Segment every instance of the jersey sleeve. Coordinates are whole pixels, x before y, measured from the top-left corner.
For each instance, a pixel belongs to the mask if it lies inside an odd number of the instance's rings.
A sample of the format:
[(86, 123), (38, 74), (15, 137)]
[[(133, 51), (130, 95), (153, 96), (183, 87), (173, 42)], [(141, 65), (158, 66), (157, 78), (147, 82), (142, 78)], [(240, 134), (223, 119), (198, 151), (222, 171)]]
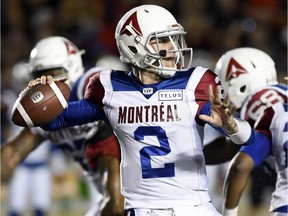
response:
[(62, 128), (74, 126), (96, 121), (101, 119), (106, 121), (106, 117), (103, 108), (102, 98), (104, 97), (104, 89), (100, 81), (100, 71), (91, 77), (90, 78), (86, 88), (84, 98), (80, 100), (74, 101), (69, 102), (67, 107), (58, 117), (48, 124), (41, 128), (48, 131), (53, 131), (58, 130)]
[(99, 109), (103, 111), (103, 106), (102, 100), (104, 96), (104, 88), (101, 83), (100, 80), (100, 72), (97, 73), (95, 73), (91, 78), (90, 76), (89, 82), (86, 88), (84, 97), (92, 103), (96, 105)]
[(63, 111), (59, 116), (48, 124), (40, 127), (43, 128), (41, 129), (48, 131), (53, 131), (68, 127), (85, 124), (88, 123), (103, 119), (106, 120), (104, 112), (101, 111), (97, 106), (86, 99), (85, 98), (80, 100), (71, 102), (68, 103), (68, 107), (65, 109)]
[[(202, 114), (210, 115), (210, 111), (209, 92), (209, 87), (211, 84), (214, 92), (218, 86), (222, 84), (221, 83), (218, 77), (215, 73), (210, 70), (207, 70), (202, 77), (199, 82), (195, 90), (195, 99), (196, 101), (199, 106), (196, 116), (196, 119), (195, 119), (198, 124), (202, 125), (206, 124), (201, 120), (199, 119), (199, 115)], [(224, 92), (223, 88), (221, 89), (222, 99), (223, 99)]]
[(258, 133), (256, 130), (255, 135), (255, 140), (253, 144), (254, 145), (249, 145), (241, 147), (240, 152), (243, 152), (247, 154), (253, 159), (255, 167), (260, 165), (271, 153), (272, 149), (272, 144), (271, 140), (267, 135), (262, 133), (258, 131)]

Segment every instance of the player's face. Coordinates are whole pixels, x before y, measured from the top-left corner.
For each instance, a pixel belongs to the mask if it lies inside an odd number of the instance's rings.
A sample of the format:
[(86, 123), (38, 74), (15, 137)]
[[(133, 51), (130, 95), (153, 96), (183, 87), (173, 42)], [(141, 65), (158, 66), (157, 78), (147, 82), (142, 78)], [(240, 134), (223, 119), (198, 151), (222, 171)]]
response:
[(176, 53), (176, 49), (177, 49), (174, 42), (173, 41), (170, 37), (162, 37), (158, 38), (152, 38), (149, 43), (150, 46), (154, 49), (156, 53), (163, 52), (165, 53), (162, 59), (162, 62), (164, 67), (175, 68), (176, 64), (177, 55)]

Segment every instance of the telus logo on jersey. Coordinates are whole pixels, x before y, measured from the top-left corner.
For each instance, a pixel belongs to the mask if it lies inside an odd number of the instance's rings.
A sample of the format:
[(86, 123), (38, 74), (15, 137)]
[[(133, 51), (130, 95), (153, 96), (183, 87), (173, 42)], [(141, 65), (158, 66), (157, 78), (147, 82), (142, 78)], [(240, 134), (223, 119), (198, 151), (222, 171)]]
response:
[(176, 104), (167, 104), (167, 105), (162, 102), (160, 105), (155, 105), (130, 107), (126, 106), (122, 107), (119, 107), (118, 112), (118, 124), (136, 123), (151, 122), (170, 122), (181, 121), (178, 110)]
[(158, 96), (159, 101), (176, 101), (183, 100), (183, 94), (182, 90), (174, 90), (168, 91), (170, 90), (166, 90), (164, 91), (159, 91)]

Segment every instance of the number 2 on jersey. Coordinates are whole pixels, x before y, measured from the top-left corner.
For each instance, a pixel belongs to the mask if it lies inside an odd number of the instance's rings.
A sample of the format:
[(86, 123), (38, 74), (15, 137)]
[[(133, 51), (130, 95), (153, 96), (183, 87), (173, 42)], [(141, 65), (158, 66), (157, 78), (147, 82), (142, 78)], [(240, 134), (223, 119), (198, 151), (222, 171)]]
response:
[(135, 130), (134, 134), (134, 138), (139, 141), (144, 140), (145, 135), (146, 136), (156, 136), (160, 145), (161, 146), (149, 146), (143, 147), (140, 151), (140, 158), (142, 173), (142, 177), (145, 178), (151, 178), (170, 177), (174, 177), (175, 175), (174, 163), (165, 163), (163, 168), (152, 168), (151, 163), (151, 156), (164, 156), (170, 153), (171, 151), (169, 143), (166, 134), (165, 130), (158, 126), (140, 126)]

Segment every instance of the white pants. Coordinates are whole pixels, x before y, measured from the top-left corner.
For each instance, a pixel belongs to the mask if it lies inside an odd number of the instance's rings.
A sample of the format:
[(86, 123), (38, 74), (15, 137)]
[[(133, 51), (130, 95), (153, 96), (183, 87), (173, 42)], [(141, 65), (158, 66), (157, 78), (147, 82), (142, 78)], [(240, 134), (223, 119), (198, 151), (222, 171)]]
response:
[(207, 203), (200, 205), (192, 207), (180, 207), (165, 209), (134, 209), (130, 210), (127, 214), (127, 216), (199, 216), (221, 216), (221, 215), (214, 207), (211, 202), (207, 202)]
[(16, 168), (16, 169), (13, 177), (9, 185), (9, 192), (8, 196), (9, 196), (8, 200), (9, 210), (19, 212), (23, 212), (27, 209), (29, 204), (31, 204), (32, 208), (37, 208), (46, 211), (50, 208), (51, 198), (51, 177), (50, 168), (47, 166), (42, 166), (34, 169), (23, 167), (25, 166), (20, 166)]

